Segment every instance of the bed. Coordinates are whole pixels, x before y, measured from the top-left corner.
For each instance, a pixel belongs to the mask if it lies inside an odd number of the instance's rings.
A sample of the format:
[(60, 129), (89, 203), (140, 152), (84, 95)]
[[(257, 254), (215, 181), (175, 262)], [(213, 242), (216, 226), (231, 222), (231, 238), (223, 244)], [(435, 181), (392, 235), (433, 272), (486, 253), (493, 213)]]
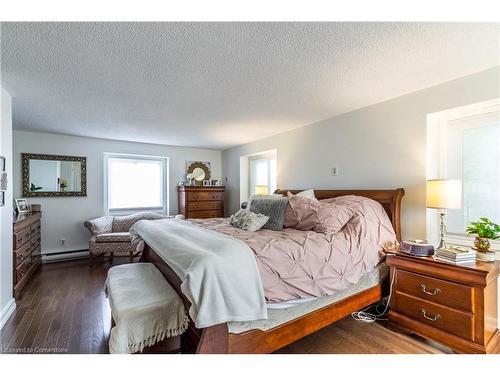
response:
[[(233, 322), (216, 324), (202, 328), (196, 328), (194, 322), (190, 322), (189, 328), (181, 339), (182, 353), (271, 353), (343, 318), (351, 313), (376, 302), (383, 298), (387, 291), (387, 268), (383, 262), (371, 272), (363, 277), (358, 283), (332, 296), (327, 296), (314, 299), (305, 303), (274, 311), (268, 308), (268, 321)], [(380, 203), (388, 216), (398, 240), (401, 238), (400, 214), (401, 200), (404, 194), (403, 188), (393, 190), (314, 190), (316, 198), (320, 200), (335, 198), (340, 196), (353, 195), (370, 198)], [(140, 261), (153, 263), (160, 271), (181, 297), (188, 311), (192, 304), (181, 288), (182, 280), (166, 261), (145, 241)], [(287, 194), (288, 190), (277, 190), (277, 194)], [(289, 190), (295, 195), (301, 190)]]

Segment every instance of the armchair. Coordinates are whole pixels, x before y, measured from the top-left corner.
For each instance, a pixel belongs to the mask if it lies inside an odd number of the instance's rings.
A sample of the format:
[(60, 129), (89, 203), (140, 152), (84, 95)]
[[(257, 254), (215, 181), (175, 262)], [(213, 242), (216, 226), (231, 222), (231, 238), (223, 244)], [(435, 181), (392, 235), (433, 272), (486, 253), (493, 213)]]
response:
[(91, 232), (92, 236), (89, 241), (89, 261), (91, 266), (95, 257), (109, 253), (111, 260), (114, 255), (121, 256), (128, 256), (132, 264), (134, 258), (140, 254), (131, 243), (131, 238), (129, 234), (129, 230), (134, 224), (140, 220), (154, 220), (172, 218), (170, 216), (150, 212), (146, 212), (123, 216), (105, 216), (86, 221), (83, 225)]

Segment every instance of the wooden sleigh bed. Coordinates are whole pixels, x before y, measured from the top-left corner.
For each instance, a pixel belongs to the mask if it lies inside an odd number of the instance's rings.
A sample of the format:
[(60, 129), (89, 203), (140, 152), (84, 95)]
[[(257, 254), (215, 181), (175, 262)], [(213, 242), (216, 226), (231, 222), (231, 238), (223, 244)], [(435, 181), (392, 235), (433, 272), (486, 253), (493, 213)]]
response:
[[(196, 328), (191, 321), (188, 329), (181, 339), (181, 353), (271, 353), (335, 322), (354, 312), (366, 307), (382, 299), (387, 293), (387, 284), (386, 279), (375, 286), (287, 322), (269, 330), (265, 331), (255, 329), (237, 334), (229, 332), (227, 323), (216, 325), (201, 329)], [(346, 195), (355, 195), (367, 197), (377, 201), (382, 204), (390, 219), (395, 231), (398, 240), (401, 240), (400, 209), (404, 190), (400, 188), (393, 190), (315, 190), (316, 197), (320, 200)], [(140, 261), (153, 263), (157, 267), (183, 300), (187, 310), (189, 310), (190, 302), (183, 294), (181, 290), (181, 280), (166, 262), (146, 243)], [(287, 190), (279, 190), (275, 193), (286, 195)], [(289, 190), (295, 194), (301, 190)]]

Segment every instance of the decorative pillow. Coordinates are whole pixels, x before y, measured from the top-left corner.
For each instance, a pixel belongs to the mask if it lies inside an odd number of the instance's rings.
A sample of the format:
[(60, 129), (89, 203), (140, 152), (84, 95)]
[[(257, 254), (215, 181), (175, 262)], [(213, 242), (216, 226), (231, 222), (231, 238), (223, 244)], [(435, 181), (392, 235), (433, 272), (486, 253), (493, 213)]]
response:
[(307, 198), (314, 200), (317, 200), (315, 196), (314, 191), (313, 189), (309, 189), (300, 192), (296, 194), (295, 195), (295, 196)]
[(331, 202), (318, 201), (298, 196), (288, 192), (289, 203), (286, 212), (284, 226), (300, 230), (312, 230), (316, 232), (327, 234), (332, 234), (340, 231), (353, 215), (354, 211), (350, 207), (341, 205)]
[(258, 199), (275, 199), (283, 197), (283, 195), (281, 194), (270, 194), (268, 195), (253, 195), (249, 197), (247, 208), (249, 209), (253, 200)]
[(275, 197), (273, 198), (256, 198), (251, 201), (250, 207), (250, 211), (254, 212), (258, 214), (262, 214), (269, 217), (269, 219), (262, 229), (267, 229), (279, 231), (283, 229), (283, 225), (285, 213), (287, 206), (288, 202), (288, 198), (284, 197)]
[(241, 229), (253, 232), (257, 231), (265, 225), (270, 218), (261, 214), (257, 214), (253, 212), (244, 209), (243, 208), (230, 217), (230, 224)]

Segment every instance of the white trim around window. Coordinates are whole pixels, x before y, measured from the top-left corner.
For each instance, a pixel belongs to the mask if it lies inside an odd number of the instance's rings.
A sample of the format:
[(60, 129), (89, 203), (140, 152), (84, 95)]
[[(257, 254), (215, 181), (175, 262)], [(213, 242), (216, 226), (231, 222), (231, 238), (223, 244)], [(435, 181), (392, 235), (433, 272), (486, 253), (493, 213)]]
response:
[[(113, 215), (117, 216), (130, 214), (139, 212), (148, 211), (168, 214), (169, 210), (168, 202), (169, 202), (168, 182), (169, 170), (169, 161), (168, 157), (145, 155), (114, 153), (107, 152), (103, 154), (103, 210), (104, 215)], [(114, 208), (110, 207), (112, 199), (110, 199), (111, 189), (109, 178), (109, 164), (111, 160), (117, 160), (121, 159), (125, 162), (134, 160), (148, 162), (157, 162), (160, 166), (160, 176), (155, 180), (160, 182), (161, 185), (158, 192), (159, 196), (157, 200), (158, 204), (149, 204), (138, 206), (133, 206), (127, 207), (122, 203), (119, 208)], [(127, 178), (134, 178), (134, 176), (127, 176)]]

